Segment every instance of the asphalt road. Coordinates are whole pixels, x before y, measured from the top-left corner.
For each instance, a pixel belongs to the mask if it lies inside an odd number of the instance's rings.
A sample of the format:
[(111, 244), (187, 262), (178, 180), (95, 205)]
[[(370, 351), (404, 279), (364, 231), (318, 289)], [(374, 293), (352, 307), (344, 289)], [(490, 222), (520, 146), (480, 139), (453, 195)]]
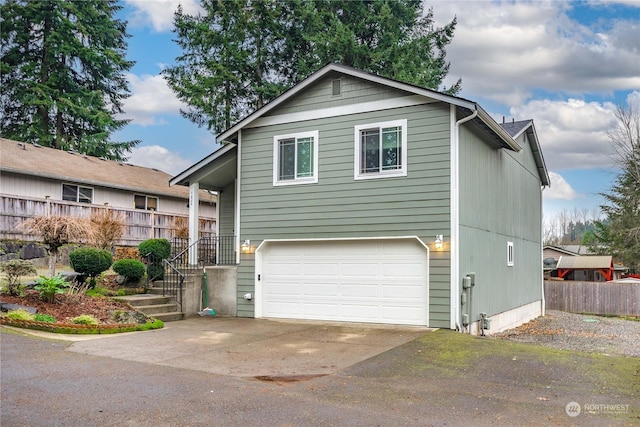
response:
[[(24, 335), (0, 327), (0, 348), (1, 390), (0, 423), (2, 427), (25, 426), (389, 426), (579, 425), (636, 425), (640, 424), (640, 359), (555, 350), (537, 346), (471, 337), (448, 331), (436, 331), (329, 375), (260, 379), (217, 374), (195, 370), (68, 351), (70, 343)], [(569, 402), (577, 402), (582, 412), (574, 417), (567, 415), (566, 409)]]

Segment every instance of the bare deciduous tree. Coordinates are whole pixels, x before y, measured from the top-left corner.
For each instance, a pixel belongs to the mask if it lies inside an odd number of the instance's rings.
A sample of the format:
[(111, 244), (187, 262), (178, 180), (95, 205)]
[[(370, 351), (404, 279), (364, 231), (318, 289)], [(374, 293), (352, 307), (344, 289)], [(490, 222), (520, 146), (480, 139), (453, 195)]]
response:
[(23, 221), (19, 226), (19, 228), (29, 233), (37, 235), (41, 237), (44, 244), (48, 246), (50, 255), (49, 260), (49, 274), (52, 278), (55, 273), (55, 259), (61, 246), (71, 242), (79, 242), (85, 239), (90, 239), (92, 235), (92, 228), (90, 224), (86, 219), (82, 218), (66, 216), (38, 216)]

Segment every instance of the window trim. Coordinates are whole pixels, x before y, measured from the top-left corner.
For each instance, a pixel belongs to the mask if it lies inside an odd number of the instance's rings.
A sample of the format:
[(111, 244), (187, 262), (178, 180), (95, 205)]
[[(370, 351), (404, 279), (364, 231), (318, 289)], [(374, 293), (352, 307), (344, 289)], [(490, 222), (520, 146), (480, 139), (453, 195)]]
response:
[[(276, 135), (273, 138), (273, 186), (282, 186), (293, 185), (312, 184), (318, 182), (318, 161), (319, 133), (318, 129), (313, 131), (301, 132), (295, 133)], [(297, 174), (297, 139), (308, 138), (313, 138), (313, 175), (309, 177), (296, 178), (289, 180), (280, 180), (279, 175), (279, 168), (280, 164), (279, 153), (279, 141), (287, 139), (294, 139), (296, 142), (296, 153), (294, 170)]]
[[(133, 196), (133, 201), (134, 209), (157, 212), (159, 209), (158, 210), (159, 201), (159, 197), (155, 196), (145, 195), (147, 194), (134, 193)], [(136, 196), (143, 197), (145, 198), (145, 206), (144, 208), (140, 208), (136, 207), (136, 199), (135, 201)], [(156, 201), (156, 208), (154, 209), (149, 209), (148, 206), (148, 199), (153, 197)]]
[[(354, 128), (354, 180), (360, 180), (375, 179), (391, 177), (398, 177), (407, 176), (407, 119), (401, 119), (390, 121), (380, 122), (357, 125)], [(389, 127), (401, 127), (401, 154), (400, 158), (401, 164), (401, 168), (392, 170), (382, 171), (374, 173), (361, 173), (361, 143), (360, 139), (361, 131), (377, 127), (382, 135), (382, 128), (387, 128)]]
[[(94, 188), (72, 183), (66, 183), (62, 182), (61, 185), (61, 200), (71, 202), (89, 204), (93, 204), (94, 200)], [(64, 198), (64, 186), (69, 186), (76, 187), (76, 196), (75, 200), (68, 200)], [(80, 188), (92, 191), (91, 192), (91, 200), (88, 202), (84, 201), (80, 201)]]
[(507, 266), (509, 267), (513, 267), (514, 265), (514, 243), (510, 241), (507, 241), (507, 254), (506, 252), (507, 258)]

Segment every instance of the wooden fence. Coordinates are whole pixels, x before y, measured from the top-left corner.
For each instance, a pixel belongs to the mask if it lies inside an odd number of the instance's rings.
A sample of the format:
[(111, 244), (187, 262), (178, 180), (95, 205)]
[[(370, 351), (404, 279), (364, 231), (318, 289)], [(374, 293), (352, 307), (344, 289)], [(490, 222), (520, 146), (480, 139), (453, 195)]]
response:
[(640, 284), (631, 283), (590, 282), (572, 281), (544, 281), (546, 308), (556, 310), (578, 313), (584, 313), (604, 315), (635, 316), (640, 316)]
[[(41, 240), (39, 236), (26, 233), (18, 228), (19, 224), (26, 219), (47, 214), (65, 216), (83, 217), (88, 218), (95, 214), (103, 213), (107, 209), (121, 216), (125, 225), (122, 239), (117, 244), (123, 246), (136, 246), (143, 241), (152, 238), (163, 238), (170, 239), (174, 237), (178, 228), (183, 224), (188, 224), (188, 215), (172, 214), (150, 211), (119, 208), (55, 200), (1, 195), (0, 200), (0, 239), (5, 239), (29, 241), (36, 241)], [(199, 226), (200, 230), (200, 237), (215, 237), (215, 218), (201, 217)]]

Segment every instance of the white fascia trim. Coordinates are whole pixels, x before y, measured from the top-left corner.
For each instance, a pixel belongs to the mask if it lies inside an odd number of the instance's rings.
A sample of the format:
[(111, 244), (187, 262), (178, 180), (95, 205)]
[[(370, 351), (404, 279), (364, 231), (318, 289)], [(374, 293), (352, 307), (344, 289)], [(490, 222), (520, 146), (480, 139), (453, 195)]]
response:
[(174, 177), (169, 181), (169, 186), (172, 186), (184, 181), (188, 181), (190, 177), (208, 164), (218, 158), (235, 148), (237, 144), (228, 143), (201, 160), (184, 171), (180, 173)]
[(388, 99), (334, 107), (324, 108), (319, 109), (258, 118), (245, 127), (249, 128), (298, 122), (325, 118), (338, 117), (351, 114), (357, 114), (383, 110), (407, 107), (431, 103), (436, 101), (417, 95)]
[(241, 205), (240, 201), (241, 183), (241, 146), (242, 132), (238, 130), (238, 138), (237, 165), (237, 170), (235, 186), (235, 237), (236, 259), (236, 264), (240, 264), (240, 219)]
[(515, 152), (520, 152), (522, 148), (511, 136), (508, 132), (503, 129), (487, 112), (478, 105), (476, 103), (472, 110), (477, 111), (477, 116), (496, 134)]
[(336, 64), (330, 64), (316, 72), (283, 94), (260, 109), (251, 114), (221, 134), (216, 139), (217, 142), (221, 143), (229, 137), (275, 108), (288, 100), (332, 71), (374, 82), (389, 87), (391, 87), (411, 93), (444, 102), (449, 103), (472, 110), (475, 109), (475, 103), (462, 99), (392, 80)]
[[(319, 139), (319, 130), (313, 130), (315, 131), (302, 132), (291, 134), (273, 136), (273, 186), (283, 186), (294, 185), (313, 184), (317, 183), (319, 174), (318, 167)], [(313, 177), (296, 178), (291, 180), (279, 180), (279, 166), (280, 162), (279, 141), (285, 139), (295, 139), (296, 142), (295, 147), (295, 167), (297, 170), (297, 140), (301, 138), (307, 138), (309, 137), (313, 138), (313, 150), (314, 164)]]

